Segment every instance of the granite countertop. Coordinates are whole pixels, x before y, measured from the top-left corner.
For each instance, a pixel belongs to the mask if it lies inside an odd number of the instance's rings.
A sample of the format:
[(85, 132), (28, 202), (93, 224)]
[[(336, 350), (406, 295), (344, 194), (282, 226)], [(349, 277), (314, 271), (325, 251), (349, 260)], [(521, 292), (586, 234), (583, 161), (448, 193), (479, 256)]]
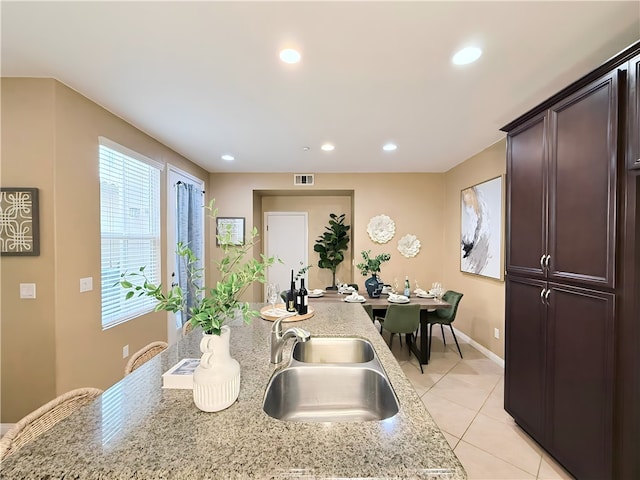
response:
[(196, 328), (191, 334), (108, 389), (92, 404), (59, 423), (54, 428), (2, 462), (0, 477), (8, 479), (188, 479), (328, 479), (332, 478), (401, 479), (465, 479), (466, 475), (460, 463), (360, 304), (332, 303), (311, 303), (316, 312), (311, 319), (282, 325), (295, 325), (310, 331), (313, 336), (356, 336), (366, 338), (372, 343), (399, 400), (400, 413), (383, 421), (336, 423), (285, 422), (270, 417), (261, 410), (265, 388), (275, 369), (282, 368), (289, 359), (292, 341), (285, 347), (283, 364), (276, 366), (269, 363), (269, 334), (272, 323), (256, 317), (248, 326), (240, 320), (231, 321), (231, 354), (241, 365), (241, 386), (238, 400), (228, 409), (215, 413), (203, 413), (194, 405), (191, 390), (161, 389), (161, 375), (182, 358), (199, 357), (200, 330)]

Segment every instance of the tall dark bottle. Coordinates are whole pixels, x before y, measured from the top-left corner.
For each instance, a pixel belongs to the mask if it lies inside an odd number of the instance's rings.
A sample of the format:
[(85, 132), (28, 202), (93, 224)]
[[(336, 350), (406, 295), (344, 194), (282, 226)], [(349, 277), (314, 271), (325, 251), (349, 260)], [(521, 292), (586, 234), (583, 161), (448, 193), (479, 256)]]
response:
[(305, 286), (304, 277), (301, 280), (301, 286), (297, 294), (297, 310), (299, 315), (304, 315), (308, 313), (308, 292)]
[(287, 301), (286, 308), (288, 312), (296, 312), (296, 306), (295, 287), (294, 274), (292, 269), (291, 274), (291, 278), (290, 289), (287, 293)]

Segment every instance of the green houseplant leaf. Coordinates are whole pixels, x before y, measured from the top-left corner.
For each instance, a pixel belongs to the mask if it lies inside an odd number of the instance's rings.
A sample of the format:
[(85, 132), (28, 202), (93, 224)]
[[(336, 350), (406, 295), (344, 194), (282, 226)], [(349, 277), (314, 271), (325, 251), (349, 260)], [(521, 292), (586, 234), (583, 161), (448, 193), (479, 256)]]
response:
[[(135, 295), (145, 295), (157, 300), (155, 311), (184, 312), (190, 314), (190, 321), (193, 326), (200, 326), (206, 334), (220, 335), (222, 327), (226, 321), (240, 315), (247, 324), (260, 313), (252, 310), (247, 302), (241, 302), (240, 299), (249, 286), (256, 282), (266, 283), (266, 269), (278, 259), (260, 254), (260, 260), (246, 256), (258, 242), (257, 228), (253, 228), (246, 242), (240, 245), (232, 242), (232, 231), (228, 228), (216, 236), (222, 252), (222, 258), (214, 263), (220, 277), (213, 288), (203, 287), (201, 281), (204, 277), (204, 268), (197, 267), (198, 261), (191, 249), (183, 243), (178, 243), (176, 251), (179, 258), (186, 266), (188, 287), (186, 292), (179, 286), (173, 286), (164, 293), (162, 285), (156, 286), (150, 283), (144, 272), (145, 267), (141, 267), (138, 272), (122, 273), (118, 284), (127, 291), (125, 298), (131, 298)], [(218, 211), (214, 207), (214, 199), (206, 207), (209, 211), (209, 217), (215, 220)], [(190, 296), (195, 299), (193, 308), (186, 312), (186, 300)]]
[(360, 252), (364, 261), (356, 265), (356, 268), (360, 270), (360, 273), (364, 276), (373, 275), (379, 273), (380, 271), (381, 264), (387, 261), (391, 258), (390, 254), (384, 253), (378, 255), (372, 258), (370, 257), (371, 251), (370, 250)]
[(331, 212), (330, 216), (329, 225), (325, 227), (325, 231), (315, 241), (314, 249), (319, 255), (318, 268), (329, 269), (332, 273), (332, 284), (331, 288), (336, 289), (335, 276), (336, 270), (339, 264), (344, 260), (344, 256), (343, 252), (347, 249), (350, 238), (348, 234), (350, 226), (344, 224), (345, 214), (337, 215)]

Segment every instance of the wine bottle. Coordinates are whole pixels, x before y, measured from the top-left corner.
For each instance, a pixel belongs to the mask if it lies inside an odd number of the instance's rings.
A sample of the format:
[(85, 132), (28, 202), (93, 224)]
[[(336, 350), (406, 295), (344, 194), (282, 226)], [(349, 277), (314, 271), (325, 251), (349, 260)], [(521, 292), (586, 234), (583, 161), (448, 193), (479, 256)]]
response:
[(407, 276), (405, 278), (404, 292), (404, 296), (409, 297), (410, 297), (410, 291), (411, 291), (409, 279), (407, 274)]
[(297, 310), (299, 315), (304, 315), (308, 313), (308, 292), (305, 286), (304, 278), (301, 278), (301, 286), (298, 291), (297, 298)]
[(286, 310), (289, 312), (295, 312), (296, 308), (295, 304), (296, 300), (294, 274), (293, 269), (291, 272), (291, 276), (290, 289), (287, 293), (287, 301)]

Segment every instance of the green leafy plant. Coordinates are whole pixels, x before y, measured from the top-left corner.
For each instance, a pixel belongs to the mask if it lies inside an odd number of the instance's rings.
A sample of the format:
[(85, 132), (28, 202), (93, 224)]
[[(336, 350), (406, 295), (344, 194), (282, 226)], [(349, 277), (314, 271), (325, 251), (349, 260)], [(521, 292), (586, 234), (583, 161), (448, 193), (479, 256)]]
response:
[[(312, 266), (313, 265), (307, 265), (302, 267), (301, 267), (296, 274), (294, 278), (295, 282), (296, 281), (302, 277)], [(300, 265), (303, 265), (302, 261), (301, 263), (300, 261)]]
[[(225, 321), (232, 319), (239, 313), (247, 324), (260, 313), (252, 310), (249, 304), (239, 300), (248, 287), (257, 281), (262, 283), (266, 281), (266, 269), (278, 260), (274, 257), (267, 257), (261, 254), (259, 260), (252, 258), (245, 259), (248, 253), (258, 242), (258, 230), (254, 227), (245, 244), (240, 245), (232, 243), (232, 234), (230, 227), (216, 235), (222, 251), (222, 258), (213, 264), (221, 276), (214, 288), (203, 287), (204, 268), (198, 267), (199, 261), (190, 248), (182, 243), (178, 243), (176, 252), (181, 261), (185, 262), (188, 282), (187, 292), (176, 284), (164, 294), (162, 285), (153, 285), (147, 278), (144, 265), (138, 272), (122, 273), (118, 284), (127, 291), (126, 298), (145, 295), (156, 299), (155, 311), (163, 311), (177, 312), (186, 310), (186, 301), (189, 296), (194, 299), (193, 306), (189, 308), (190, 321), (193, 326), (200, 326), (206, 334), (220, 335)], [(214, 199), (206, 207), (209, 211), (209, 216), (215, 220), (217, 209), (213, 208)]]
[(387, 253), (383, 253), (376, 256), (372, 258), (370, 256), (371, 250), (370, 250), (360, 252), (364, 260), (365, 261), (356, 265), (356, 268), (360, 270), (360, 272), (363, 276), (372, 275), (376, 275), (380, 270), (381, 264), (391, 259), (391, 255)]
[(337, 266), (344, 260), (344, 256), (343, 252), (347, 249), (350, 238), (348, 234), (350, 226), (344, 224), (345, 214), (338, 215), (331, 213), (330, 216), (329, 225), (325, 227), (325, 231), (315, 242), (314, 251), (318, 253), (320, 258), (318, 264), (319, 268), (328, 269), (332, 272), (332, 284), (331, 288), (336, 289), (336, 284), (335, 279)]

